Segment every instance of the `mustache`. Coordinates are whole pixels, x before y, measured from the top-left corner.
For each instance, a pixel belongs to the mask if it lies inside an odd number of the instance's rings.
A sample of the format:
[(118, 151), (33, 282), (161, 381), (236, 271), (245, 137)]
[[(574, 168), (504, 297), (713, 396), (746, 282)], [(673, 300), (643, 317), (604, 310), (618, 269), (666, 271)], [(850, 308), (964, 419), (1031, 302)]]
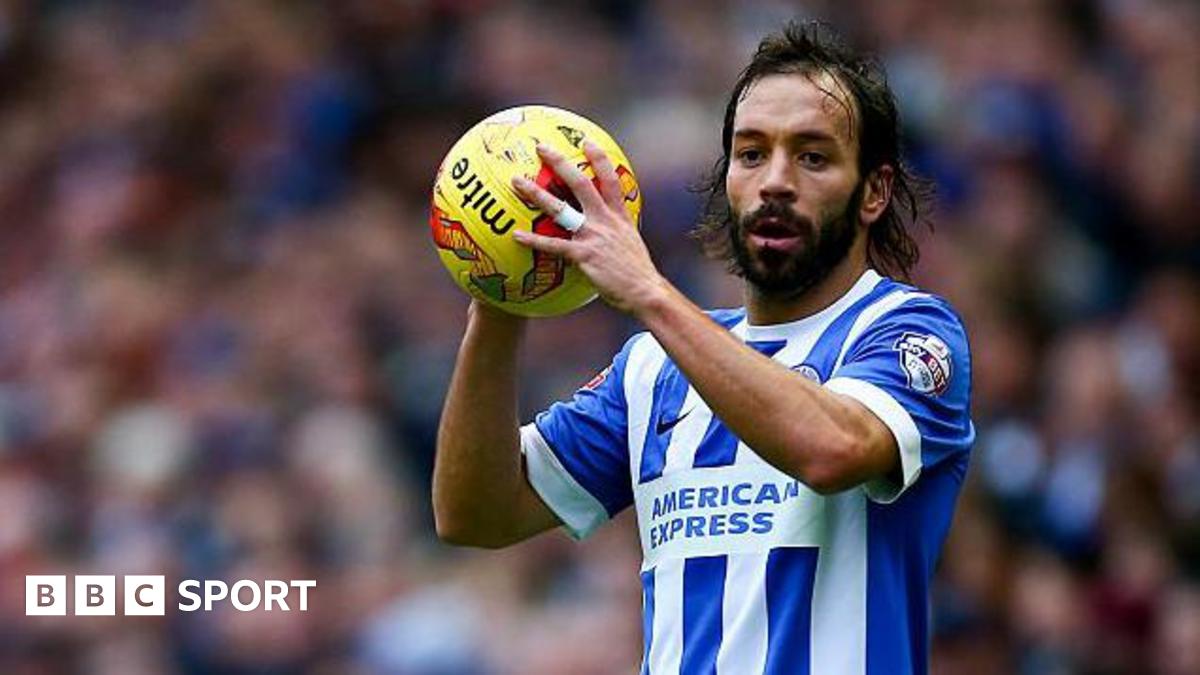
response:
[(813, 227), (811, 220), (799, 214), (783, 203), (772, 201), (768, 201), (742, 218), (740, 223), (742, 231), (755, 232), (769, 230), (793, 234), (811, 232)]

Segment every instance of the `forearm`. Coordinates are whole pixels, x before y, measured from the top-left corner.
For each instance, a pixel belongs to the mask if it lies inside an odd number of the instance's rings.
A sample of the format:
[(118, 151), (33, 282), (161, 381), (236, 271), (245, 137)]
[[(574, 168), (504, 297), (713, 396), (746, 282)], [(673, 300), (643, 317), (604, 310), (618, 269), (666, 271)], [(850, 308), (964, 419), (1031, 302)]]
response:
[(525, 321), (473, 305), (440, 421), (432, 488), (435, 519), (439, 535), (453, 543), (496, 547), (522, 539), (553, 523), (529, 525), (528, 513), (541, 505), (530, 503), (531, 491), (521, 469), (517, 412), (517, 356)]
[(881, 441), (875, 437), (878, 425), (870, 425), (869, 412), (856, 402), (827, 390), (743, 344), (739, 339), (707, 317), (704, 313), (673, 287), (668, 286), (651, 301), (640, 307), (635, 315), (645, 324), (719, 419), (738, 437), (766, 461), (820, 491), (835, 491), (863, 481), (889, 468), (868, 458), (870, 445)]

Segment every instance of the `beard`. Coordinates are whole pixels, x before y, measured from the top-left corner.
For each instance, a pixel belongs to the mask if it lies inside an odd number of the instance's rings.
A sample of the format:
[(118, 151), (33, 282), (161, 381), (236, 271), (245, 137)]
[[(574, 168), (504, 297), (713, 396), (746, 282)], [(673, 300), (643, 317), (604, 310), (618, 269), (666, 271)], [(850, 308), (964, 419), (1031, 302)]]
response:
[[(800, 296), (820, 283), (846, 258), (857, 237), (856, 223), (851, 220), (851, 214), (857, 213), (861, 194), (861, 183), (854, 191), (842, 211), (823, 217), (818, 224), (798, 214), (789, 207), (777, 201), (768, 201), (754, 211), (745, 215), (732, 214), (732, 225), (729, 229), (732, 254), (731, 267), (733, 272), (747, 281), (760, 294), (771, 297), (788, 298)], [(755, 226), (765, 219), (777, 219), (780, 227), (784, 227), (800, 239), (798, 250), (793, 252), (771, 248), (751, 249), (748, 239)]]

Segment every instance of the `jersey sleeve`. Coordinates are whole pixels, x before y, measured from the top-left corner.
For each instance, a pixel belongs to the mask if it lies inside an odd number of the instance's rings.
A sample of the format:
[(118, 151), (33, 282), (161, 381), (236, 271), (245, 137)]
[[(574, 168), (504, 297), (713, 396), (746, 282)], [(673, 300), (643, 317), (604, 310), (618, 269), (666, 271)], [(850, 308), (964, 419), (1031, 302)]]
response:
[(633, 502), (627, 438), (627, 408), (624, 389), (626, 364), (636, 336), (627, 342), (608, 367), (566, 401), (554, 403), (521, 429), (521, 445), (528, 481), (575, 539), (582, 539)]
[(864, 488), (871, 499), (883, 503), (892, 502), (916, 482), (922, 471), (966, 454), (974, 440), (974, 429), (970, 416), (970, 358), (968, 341), (961, 321), (945, 302), (933, 297), (922, 297), (907, 302), (879, 317), (851, 342), (826, 387), (856, 399), (883, 421), (896, 438), (901, 460), (902, 484), (885, 477), (866, 482)]

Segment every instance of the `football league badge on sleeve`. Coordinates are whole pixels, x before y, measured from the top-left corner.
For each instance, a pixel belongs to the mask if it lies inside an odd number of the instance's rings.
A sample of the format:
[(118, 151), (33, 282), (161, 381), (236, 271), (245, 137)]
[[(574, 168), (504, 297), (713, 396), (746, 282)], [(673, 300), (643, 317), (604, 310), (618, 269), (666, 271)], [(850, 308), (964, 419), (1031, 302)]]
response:
[(937, 396), (943, 394), (948, 388), (951, 375), (951, 353), (945, 342), (936, 336), (905, 333), (894, 345), (899, 354), (901, 365), (906, 374), (909, 386), (920, 393)]

